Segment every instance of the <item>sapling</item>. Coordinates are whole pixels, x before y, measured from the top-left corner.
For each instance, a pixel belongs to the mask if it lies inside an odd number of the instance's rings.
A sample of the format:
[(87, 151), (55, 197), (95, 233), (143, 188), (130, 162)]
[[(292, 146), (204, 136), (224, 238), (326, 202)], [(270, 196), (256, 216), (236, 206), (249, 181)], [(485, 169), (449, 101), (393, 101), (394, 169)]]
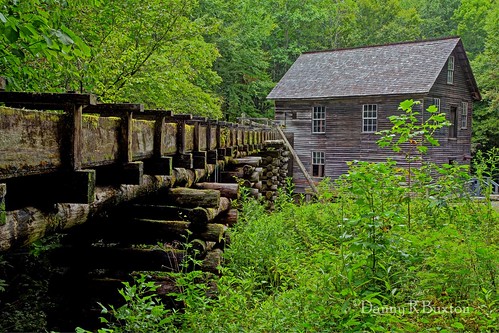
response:
[(426, 110), (430, 116), (426, 119), (418, 112), (414, 110), (414, 106), (421, 103), (411, 99), (401, 102), (398, 108), (402, 113), (388, 117), (393, 126), (389, 129), (380, 131), (375, 133), (382, 136), (376, 143), (381, 147), (387, 147), (398, 153), (402, 153), (408, 164), (407, 175), (408, 188), (407, 203), (407, 218), (409, 230), (411, 222), (411, 201), (412, 185), (411, 181), (412, 171), (411, 169), (413, 162), (421, 161), (423, 155), (427, 153), (428, 149), (428, 145), (435, 146), (439, 146), (439, 142), (434, 136), (435, 132), (444, 127), (451, 124), (446, 119), (445, 113), (439, 112), (438, 108), (434, 105), (430, 105)]

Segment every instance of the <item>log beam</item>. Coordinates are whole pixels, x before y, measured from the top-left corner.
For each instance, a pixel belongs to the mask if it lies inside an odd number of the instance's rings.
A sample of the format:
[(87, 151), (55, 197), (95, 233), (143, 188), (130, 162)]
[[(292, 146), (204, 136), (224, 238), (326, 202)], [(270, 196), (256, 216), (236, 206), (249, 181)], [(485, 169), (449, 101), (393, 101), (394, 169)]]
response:
[(220, 193), (222, 197), (226, 197), (230, 199), (237, 199), (240, 197), (239, 186), (237, 183), (213, 183), (205, 182), (203, 183), (199, 183), (195, 184), (195, 187), (199, 189), (209, 189), (216, 190), (220, 191)]
[(152, 220), (150, 219), (134, 219), (133, 222), (137, 226), (136, 231), (132, 230), (132, 237), (139, 233), (143, 237), (149, 236), (151, 240), (165, 238), (165, 239), (172, 238), (180, 239), (183, 238), (197, 238), (206, 241), (210, 241), (220, 243), (224, 238), (226, 227), (220, 224), (207, 224), (203, 230), (192, 229), (190, 222), (184, 221)]
[(220, 200), (220, 204), (218, 208), (209, 208), (197, 207), (190, 210), (187, 215), (187, 219), (191, 222), (191, 228), (199, 229), (201, 230), (206, 227), (206, 224), (213, 222), (218, 215), (230, 209), (231, 206), (229, 198), (221, 197)]
[(222, 224), (229, 226), (229, 227), (235, 225), (238, 221), (238, 210), (236, 209), (230, 209), (225, 213), (221, 214), (217, 217), (216, 222)]
[(0, 224), (0, 252), (6, 251), (12, 248), (24, 246), (29, 244), (43, 237), (54, 233), (63, 231), (84, 223), (91, 219), (101, 218), (107, 216), (109, 211), (131, 200), (155, 193), (161, 189), (168, 188), (176, 184), (174, 177), (164, 176), (152, 176), (144, 175), (143, 183), (140, 185), (123, 185), (119, 187), (99, 187), (95, 188), (95, 201), (89, 204), (58, 203), (52, 206), (50, 210), (25, 206), (19, 209), (7, 209), (6, 214), (5, 224)]
[(170, 205), (177, 205), (183, 207), (193, 208), (197, 207), (214, 208), (218, 208), (220, 204), (220, 192), (216, 190), (204, 190), (185, 188), (173, 188), (168, 191), (167, 199)]

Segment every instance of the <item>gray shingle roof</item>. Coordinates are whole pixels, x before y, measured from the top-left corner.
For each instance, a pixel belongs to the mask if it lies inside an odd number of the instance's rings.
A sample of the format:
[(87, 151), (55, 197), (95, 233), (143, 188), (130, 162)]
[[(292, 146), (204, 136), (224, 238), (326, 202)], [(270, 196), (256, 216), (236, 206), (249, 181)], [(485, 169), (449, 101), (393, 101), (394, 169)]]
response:
[(346, 49), (308, 53), (302, 54), (291, 67), (267, 97), (269, 99), (303, 99), (396, 94), (419, 93), (428, 93), (446, 62), (449, 56), (461, 39), (456, 37), (445, 39)]

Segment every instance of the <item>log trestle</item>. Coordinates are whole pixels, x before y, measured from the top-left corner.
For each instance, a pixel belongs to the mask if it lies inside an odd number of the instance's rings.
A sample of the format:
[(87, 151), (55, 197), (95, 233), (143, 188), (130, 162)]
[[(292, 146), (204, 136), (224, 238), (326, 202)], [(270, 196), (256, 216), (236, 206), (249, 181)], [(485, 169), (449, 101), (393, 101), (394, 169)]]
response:
[[(64, 233), (62, 247), (51, 252), (50, 258), (54, 265), (63, 267), (76, 277), (89, 277), (92, 283), (116, 286), (125, 275), (143, 271), (175, 271), (195, 268), (218, 275), (223, 258), (223, 249), (230, 243), (229, 228), (238, 222), (238, 212), (232, 204), (246, 192), (256, 198), (274, 200), (276, 188), (284, 183), (287, 151), (273, 140), (278, 139), (278, 131), (267, 125), (241, 125), (163, 110), (145, 110), (142, 104), (102, 104), (91, 94), (51, 94), (0, 92), (0, 153), (0, 253), (18, 249), (49, 235)], [(173, 290), (171, 285), (157, 277), (162, 290)], [(192, 266), (192, 258), (196, 258), (197, 267)]]

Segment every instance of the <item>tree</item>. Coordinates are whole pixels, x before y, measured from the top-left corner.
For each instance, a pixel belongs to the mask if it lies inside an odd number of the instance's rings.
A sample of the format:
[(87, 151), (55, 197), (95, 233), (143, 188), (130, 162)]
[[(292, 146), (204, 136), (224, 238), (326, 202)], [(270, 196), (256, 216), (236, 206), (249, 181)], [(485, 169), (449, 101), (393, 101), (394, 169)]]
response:
[(472, 64), (475, 70), (478, 83), (482, 93), (483, 101), (475, 105), (473, 131), (473, 141), (477, 148), (483, 150), (489, 150), (494, 147), (499, 147), (499, 77), (497, 73), (497, 65), (499, 62), (499, 26), (497, 23), (499, 19), (499, 1), (494, 0), (485, 20), (484, 29), (486, 33), (484, 52), (478, 55)]
[(485, 30), (487, 26), (483, 23), (486, 21), (487, 16), (492, 4), (491, 0), (469, 0), (467, 1), (462, 1), (460, 6), (457, 8), (452, 17), (453, 21), (457, 22), (457, 27), (456, 32), (463, 40), (469, 58), (473, 60), (476, 56), (484, 51), (485, 41), (487, 34)]
[[(63, 86), (50, 86), (49, 84), (60, 71), (62, 62), (79, 57), (84, 58), (90, 56), (90, 49), (83, 40), (62, 22), (62, 17), (66, 3), (54, 0), (28, 0), (24, 1), (0, 1), (0, 73), (9, 80), (9, 89), (18, 90), (48, 90), (53, 91), (67, 88)], [(96, 4), (97, 0), (90, 2)]]
[(419, 23), (421, 32), (420, 38), (425, 39), (432, 38), (447, 37), (456, 33), (456, 23), (453, 18), (454, 12), (461, 5), (461, 0), (401, 0), (401, 4), (404, 9), (416, 9), (422, 19)]
[(357, 0), (358, 11), (356, 13), (356, 35), (355, 42), (356, 46), (360, 46), (414, 40), (418, 38), (421, 34), (420, 29), (421, 20), (419, 15), (414, 7), (404, 9), (399, 0)]
[[(219, 99), (214, 90), (220, 79), (212, 68), (213, 63), (219, 55), (214, 45), (206, 42), (203, 37), (203, 33), (208, 33), (213, 28), (204, 21), (191, 19), (197, 5), (197, 1), (170, 0), (166, 1), (112, 0), (101, 3), (98, 7), (78, 3), (71, 9), (73, 14), (66, 17), (74, 29), (82, 32), (88, 44), (93, 46), (92, 58), (80, 62), (81, 75), (70, 78), (74, 82), (78, 82), (80, 90), (95, 93), (105, 102), (129, 102), (144, 103), (147, 107), (172, 109), (176, 112), (196, 114), (215, 117), (221, 116)], [(71, 20), (77, 12), (80, 20)]]
[(250, 116), (270, 116), (271, 105), (265, 98), (274, 85), (268, 74), (269, 62), (269, 55), (262, 47), (263, 43), (270, 34), (274, 27), (272, 20), (264, 7), (255, 5), (253, 1), (245, 0), (228, 1), (222, 0), (205, 0), (200, 2), (199, 15), (207, 20), (214, 20), (219, 30), (205, 38), (217, 46), (220, 56), (214, 64), (214, 68), (222, 80), (217, 90), (223, 100), (222, 109), (226, 118), (232, 120), (244, 113)]

